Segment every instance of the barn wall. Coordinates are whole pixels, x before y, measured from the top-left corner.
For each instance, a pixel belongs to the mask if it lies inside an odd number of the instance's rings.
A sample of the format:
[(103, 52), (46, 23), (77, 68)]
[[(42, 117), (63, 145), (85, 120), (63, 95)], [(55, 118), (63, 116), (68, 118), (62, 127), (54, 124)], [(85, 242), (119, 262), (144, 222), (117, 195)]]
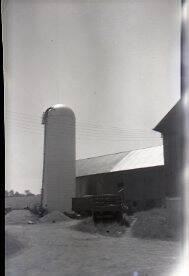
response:
[(159, 200), (165, 198), (165, 190), (164, 169), (163, 165), (158, 167), (146, 168), (130, 170), (129, 171), (117, 172), (103, 174), (78, 177), (76, 181), (77, 189), (77, 196), (79, 197), (88, 194), (115, 193), (123, 186), (125, 187), (127, 200), (131, 201), (135, 201), (152, 200), (150, 199)]
[(180, 172), (182, 171), (182, 138), (180, 135), (172, 134), (166, 134), (168, 135), (164, 135), (164, 158), (165, 162), (166, 180), (166, 194), (170, 196), (176, 196), (180, 195), (181, 189), (181, 184), (179, 181), (181, 178)]

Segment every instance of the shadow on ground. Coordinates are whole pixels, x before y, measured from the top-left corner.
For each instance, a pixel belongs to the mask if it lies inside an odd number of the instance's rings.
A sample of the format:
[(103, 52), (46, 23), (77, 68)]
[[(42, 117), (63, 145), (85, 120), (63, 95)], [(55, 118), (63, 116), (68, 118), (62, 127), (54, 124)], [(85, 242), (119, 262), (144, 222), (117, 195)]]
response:
[(18, 241), (16, 237), (14, 237), (10, 234), (6, 232), (5, 233), (5, 256), (7, 256), (8, 257), (13, 255), (17, 253), (23, 249), (24, 247), (24, 246), (19, 240)]
[(100, 234), (104, 236), (119, 237), (123, 235), (126, 232), (127, 228), (127, 227), (123, 225), (119, 225), (117, 222), (108, 220), (94, 224), (93, 220), (90, 216), (89, 218), (84, 219), (79, 222), (78, 223), (71, 226), (70, 227), (71, 229), (86, 233), (95, 234)]

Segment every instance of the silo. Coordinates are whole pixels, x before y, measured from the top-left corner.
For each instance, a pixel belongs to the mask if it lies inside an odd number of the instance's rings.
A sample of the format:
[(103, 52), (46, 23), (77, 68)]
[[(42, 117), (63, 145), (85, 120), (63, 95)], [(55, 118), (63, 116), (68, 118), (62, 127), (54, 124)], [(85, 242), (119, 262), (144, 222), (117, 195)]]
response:
[(43, 113), (42, 124), (44, 124), (44, 151), (43, 172), (42, 195), (42, 205), (49, 211), (57, 210), (70, 212), (72, 207), (72, 199), (75, 195), (75, 149), (75, 119), (74, 112), (69, 108), (59, 104), (53, 106), (49, 108)]

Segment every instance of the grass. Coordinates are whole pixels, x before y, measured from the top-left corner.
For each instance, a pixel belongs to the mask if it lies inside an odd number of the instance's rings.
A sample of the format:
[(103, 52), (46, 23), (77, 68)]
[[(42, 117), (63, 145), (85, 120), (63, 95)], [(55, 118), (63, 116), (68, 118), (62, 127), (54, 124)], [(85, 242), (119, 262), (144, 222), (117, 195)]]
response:
[(178, 222), (178, 224), (174, 227), (169, 226), (168, 217), (168, 213), (166, 209), (164, 208), (159, 208), (157, 209), (152, 209), (148, 211), (140, 212), (136, 214), (136, 221), (132, 227), (131, 231), (133, 236), (136, 237), (148, 239), (172, 240), (175, 241), (175, 240), (179, 240), (181, 231), (181, 227)]

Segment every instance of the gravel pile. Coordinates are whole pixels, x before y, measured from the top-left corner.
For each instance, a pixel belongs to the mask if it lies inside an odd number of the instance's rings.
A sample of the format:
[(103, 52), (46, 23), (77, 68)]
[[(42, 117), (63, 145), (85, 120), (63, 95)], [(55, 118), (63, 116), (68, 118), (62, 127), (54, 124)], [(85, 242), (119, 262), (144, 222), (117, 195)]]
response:
[(131, 229), (132, 234), (135, 238), (136, 237), (148, 239), (172, 240), (179, 240), (180, 234), (180, 226), (174, 227), (174, 228), (169, 226), (168, 219), (168, 213), (166, 209), (164, 208), (157, 209), (153, 209), (148, 211), (140, 212), (136, 215), (136, 221), (133, 225)]
[(7, 214), (6, 213), (5, 220), (5, 224), (21, 224), (36, 223), (38, 220), (38, 218), (28, 210), (12, 210), (12, 211)]
[(84, 219), (77, 224), (70, 227), (72, 228), (72, 229), (93, 234), (96, 233), (106, 236), (119, 237), (123, 235), (128, 228), (125, 226), (120, 225), (116, 222), (100, 222), (96, 224), (94, 224), (93, 219), (90, 217), (86, 219)]
[(53, 211), (40, 218), (40, 222), (45, 223), (53, 223), (63, 221), (70, 221), (71, 219), (67, 216), (62, 213), (63, 212), (57, 211)]

